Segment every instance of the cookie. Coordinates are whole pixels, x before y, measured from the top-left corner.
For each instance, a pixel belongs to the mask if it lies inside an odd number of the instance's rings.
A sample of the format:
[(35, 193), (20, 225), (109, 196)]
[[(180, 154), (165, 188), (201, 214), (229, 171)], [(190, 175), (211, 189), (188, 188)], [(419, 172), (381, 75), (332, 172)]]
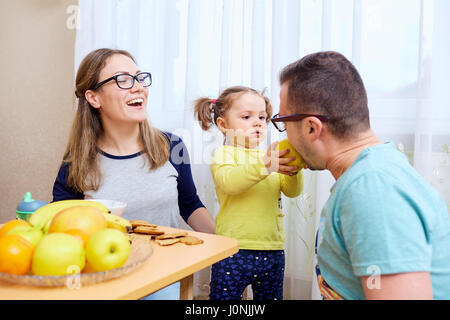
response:
[(151, 235), (162, 235), (166, 232), (157, 229), (153, 227), (143, 226), (138, 226), (133, 229), (134, 234), (135, 233)]
[(174, 233), (161, 235), (156, 237), (157, 240), (170, 239), (178, 238), (183, 237), (188, 235), (188, 233), (186, 232), (177, 232), (179, 233)]
[(157, 225), (151, 224), (148, 222), (144, 220), (130, 220), (130, 222), (132, 226), (132, 228), (134, 228), (138, 226), (145, 226), (155, 228), (157, 227)]
[(162, 246), (166, 246), (174, 244), (180, 242), (180, 238), (171, 238), (169, 239), (156, 239), (155, 242), (160, 245)]
[(181, 242), (187, 245), (193, 245), (202, 244), (204, 241), (194, 236), (186, 236), (181, 238), (180, 237), (180, 242)]

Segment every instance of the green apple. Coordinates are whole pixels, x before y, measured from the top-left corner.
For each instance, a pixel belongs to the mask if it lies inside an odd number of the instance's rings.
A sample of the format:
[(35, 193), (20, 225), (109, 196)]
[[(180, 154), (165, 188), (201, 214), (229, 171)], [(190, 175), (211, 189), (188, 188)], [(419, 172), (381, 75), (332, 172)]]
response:
[(127, 260), (130, 254), (130, 243), (127, 235), (117, 229), (107, 228), (93, 234), (88, 241), (86, 248), (86, 256), (87, 262), (91, 269), (98, 272), (114, 269), (123, 266)]
[(284, 158), (295, 157), (296, 159), (286, 164), (289, 166), (296, 166), (298, 170), (302, 169), (305, 167), (305, 163), (302, 157), (290, 143), (288, 139), (287, 139), (280, 141), (276, 148), (276, 150), (283, 151), (281, 150), (290, 149), (289, 153), (282, 157)]
[(22, 237), (29, 241), (35, 247), (41, 239), (43, 235), (43, 232), (39, 229), (29, 226), (20, 226), (13, 228), (6, 234), (14, 234)]
[(68, 234), (62, 233), (54, 233), (50, 234), (44, 235), (35, 248), (32, 261), (32, 273), (36, 275), (49, 276), (56, 276), (72, 274), (74, 270), (82, 271), (85, 265), (85, 251), (81, 240)]

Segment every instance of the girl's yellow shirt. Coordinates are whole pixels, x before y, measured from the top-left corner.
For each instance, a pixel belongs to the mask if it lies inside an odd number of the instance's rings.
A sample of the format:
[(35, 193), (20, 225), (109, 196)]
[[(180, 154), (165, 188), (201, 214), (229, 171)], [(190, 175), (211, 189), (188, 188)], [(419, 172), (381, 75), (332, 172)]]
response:
[(277, 173), (269, 174), (262, 160), (266, 151), (258, 149), (250, 149), (225, 145), (215, 150), (213, 155), (210, 169), (215, 183), (216, 192), (220, 208), (216, 220), (216, 233), (222, 235), (238, 239), (240, 249), (259, 250), (283, 250), (285, 238), (283, 219), (284, 215), (281, 210), (281, 192), (292, 198), (300, 195), (303, 189), (304, 180), (302, 170), (296, 176), (289, 176)]

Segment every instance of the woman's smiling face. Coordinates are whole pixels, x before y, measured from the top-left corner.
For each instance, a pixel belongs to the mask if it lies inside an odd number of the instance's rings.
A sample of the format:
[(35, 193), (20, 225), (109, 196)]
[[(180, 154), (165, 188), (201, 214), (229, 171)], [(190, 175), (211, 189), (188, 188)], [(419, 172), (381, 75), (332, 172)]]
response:
[[(103, 121), (116, 121), (139, 122), (145, 120), (147, 116), (146, 111), (146, 107), (148, 96), (148, 88), (144, 87), (139, 81), (134, 81), (133, 87), (129, 89), (122, 89), (118, 87), (115, 80), (111, 80), (101, 86), (98, 90), (94, 91), (95, 101), (90, 103), (93, 107), (98, 109)], [(99, 77), (99, 82), (119, 74), (129, 74), (134, 76), (140, 72), (137, 66), (133, 60), (126, 55), (116, 54), (108, 58), (104, 67), (101, 71)]]

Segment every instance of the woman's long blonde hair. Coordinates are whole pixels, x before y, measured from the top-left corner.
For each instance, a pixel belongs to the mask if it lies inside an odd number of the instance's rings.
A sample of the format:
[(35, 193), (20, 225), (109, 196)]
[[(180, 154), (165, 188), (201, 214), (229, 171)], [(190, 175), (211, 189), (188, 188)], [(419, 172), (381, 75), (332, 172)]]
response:
[[(97, 160), (99, 152), (98, 143), (99, 139), (104, 133), (99, 112), (89, 104), (85, 97), (85, 92), (93, 89), (98, 82), (100, 72), (105, 65), (108, 58), (116, 54), (124, 55), (130, 58), (136, 63), (134, 57), (127, 51), (114, 49), (102, 48), (91, 52), (82, 61), (78, 69), (76, 77), (76, 89), (75, 94), (78, 99), (78, 106), (69, 137), (68, 143), (63, 158), (63, 162), (69, 164), (69, 172), (67, 180), (67, 184), (80, 192), (91, 190), (97, 191), (100, 186), (102, 179), (101, 171)], [(151, 126), (148, 120), (139, 123), (140, 133), (140, 138), (144, 148), (142, 152), (148, 161), (150, 170), (155, 169), (165, 164), (169, 158), (169, 144), (167, 136), (160, 130)]]

